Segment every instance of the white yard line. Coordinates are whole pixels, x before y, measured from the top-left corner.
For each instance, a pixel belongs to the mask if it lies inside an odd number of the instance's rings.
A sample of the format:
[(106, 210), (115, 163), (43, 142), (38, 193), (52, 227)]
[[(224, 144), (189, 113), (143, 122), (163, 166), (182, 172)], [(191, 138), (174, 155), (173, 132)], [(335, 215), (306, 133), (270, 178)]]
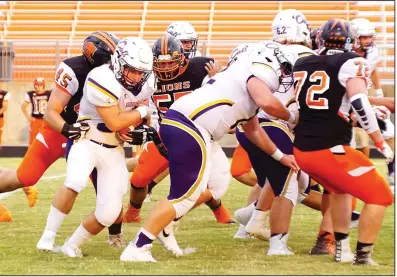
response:
[[(41, 180), (47, 180), (56, 179), (64, 177), (66, 177), (66, 174), (60, 174), (62, 175), (46, 176), (42, 177)], [(3, 193), (0, 194), (0, 200), (3, 199), (4, 199), (21, 190), (19, 189), (14, 191)]]

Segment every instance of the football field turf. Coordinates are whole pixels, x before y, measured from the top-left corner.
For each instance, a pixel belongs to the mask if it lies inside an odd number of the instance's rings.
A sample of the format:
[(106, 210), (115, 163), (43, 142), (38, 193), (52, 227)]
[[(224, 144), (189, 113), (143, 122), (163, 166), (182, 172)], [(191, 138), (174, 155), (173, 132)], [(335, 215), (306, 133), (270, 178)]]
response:
[[(296, 206), (293, 214), (288, 244), (296, 255), (286, 257), (266, 257), (269, 243), (254, 239), (246, 241), (232, 239), (239, 225), (224, 225), (217, 223), (208, 207), (202, 206), (188, 214), (181, 222), (176, 237), (181, 247), (194, 247), (198, 250), (190, 255), (176, 258), (156, 242), (152, 249), (153, 256), (158, 262), (154, 264), (142, 263), (123, 263), (118, 260), (123, 249), (110, 248), (107, 243), (107, 229), (83, 245), (82, 250), (85, 256), (81, 259), (72, 259), (59, 254), (36, 252), (36, 246), (45, 225), (51, 201), (55, 192), (64, 180), (65, 168), (65, 159), (56, 162), (45, 174), (45, 178), (38, 182), (39, 198), (35, 207), (29, 208), (25, 194), (20, 190), (4, 199), (0, 199), (0, 203), (6, 205), (13, 215), (13, 221), (9, 223), (0, 223), (0, 275), (185, 275), (189, 274), (198, 275), (394, 275), (394, 255), (395, 251), (394, 230), (394, 205), (388, 208), (383, 222), (383, 226), (377, 241), (373, 257), (380, 265), (379, 267), (357, 266), (334, 263), (332, 256), (312, 256), (307, 254), (314, 243), (320, 222), (321, 214), (302, 205)], [(55, 243), (63, 244), (79, 225), (81, 220), (95, 207), (95, 191), (89, 183), (78, 198), (72, 211), (64, 222)], [(223, 199), (225, 206), (233, 212), (245, 204), (249, 188), (232, 179), (229, 189)], [(169, 184), (168, 178), (154, 189), (151, 203), (144, 203), (142, 212), (143, 220), (157, 200), (167, 195)], [(123, 224), (123, 231), (128, 241), (132, 241), (141, 224)], [(16, 168), (22, 159), (0, 158), (0, 167)], [(383, 161), (377, 159), (375, 162), (379, 171), (384, 175), (386, 168)], [(355, 249), (357, 229), (352, 229), (351, 234), (351, 248)], [(123, 202), (128, 204), (128, 193)], [(363, 206), (359, 203), (359, 210)]]

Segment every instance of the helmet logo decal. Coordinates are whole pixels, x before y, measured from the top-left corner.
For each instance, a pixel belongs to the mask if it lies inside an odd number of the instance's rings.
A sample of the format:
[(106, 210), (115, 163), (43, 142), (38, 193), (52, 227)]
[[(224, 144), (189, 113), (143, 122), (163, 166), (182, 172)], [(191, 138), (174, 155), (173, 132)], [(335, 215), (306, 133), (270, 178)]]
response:
[(96, 46), (91, 42), (87, 42), (85, 45), (84, 49), (83, 51), (85, 56), (86, 56), (90, 63), (94, 63), (93, 57), (95, 53), (97, 50)]

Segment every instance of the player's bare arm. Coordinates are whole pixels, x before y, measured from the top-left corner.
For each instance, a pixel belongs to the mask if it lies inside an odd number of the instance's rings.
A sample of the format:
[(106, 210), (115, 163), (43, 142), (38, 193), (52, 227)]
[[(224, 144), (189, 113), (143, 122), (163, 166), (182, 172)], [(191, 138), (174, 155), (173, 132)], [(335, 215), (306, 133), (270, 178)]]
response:
[(118, 106), (104, 107), (95, 106), (98, 113), (103, 120), (106, 125), (112, 132), (116, 132), (124, 128), (126, 128), (132, 125), (139, 125), (140, 121), (144, 119), (150, 120), (150, 115), (148, 107), (145, 105), (140, 105), (137, 109), (129, 111), (121, 112)]
[(368, 99), (371, 105), (381, 106), (385, 106), (387, 108), (393, 113), (395, 112), (395, 98), (391, 97), (374, 97), (368, 96)]
[(33, 121), (34, 119), (32, 118), (27, 110), (27, 106), (31, 103), (30, 102), (24, 101), (22, 105), (21, 104), (21, 109), (24, 115), (28, 121)]
[(44, 115), (44, 119), (47, 124), (53, 129), (58, 132), (61, 133), (63, 127), (66, 122), (65, 121), (60, 115), (65, 106), (67, 105), (72, 97), (72, 95), (66, 93), (55, 87), (53, 90), (48, 103), (46, 111)]
[(8, 101), (4, 100), (3, 101), (2, 108), (0, 110), (0, 115), (4, 114), (6, 112), (8, 105)]
[(291, 123), (297, 123), (297, 114), (295, 114), (290, 111), (282, 104), (280, 100), (274, 97), (268, 86), (264, 82), (258, 78), (253, 77), (248, 80), (247, 85), (248, 90), (251, 96), (257, 105), (270, 115), (283, 120), (287, 121)]

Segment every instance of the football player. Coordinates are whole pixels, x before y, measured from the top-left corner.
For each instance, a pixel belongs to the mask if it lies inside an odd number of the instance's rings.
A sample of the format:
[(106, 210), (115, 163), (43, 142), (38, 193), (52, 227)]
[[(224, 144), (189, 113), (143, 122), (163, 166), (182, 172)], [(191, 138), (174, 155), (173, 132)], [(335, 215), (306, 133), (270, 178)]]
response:
[(92, 171), (96, 168), (97, 198), (95, 210), (88, 215), (74, 233), (61, 248), (62, 253), (70, 257), (82, 257), (80, 246), (91, 237), (97, 234), (105, 227), (111, 226), (117, 219), (121, 219), (123, 195), (127, 192), (128, 184), (128, 173), (125, 163), (123, 146), (124, 140), (119, 137), (128, 132), (130, 126), (138, 126), (145, 119), (151, 119), (148, 107), (148, 99), (155, 90), (155, 83), (152, 75), (153, 57), (150, 47), (143, 39), (135, 37), (127, 37), (119, 42), (111, 59), (111, 64), (105, 64), (90, 71), (85, 82), (83, 96), (80, 103), (78, 122), (83, 122), (90, 126), (89, 130), (72, 145), (70, 151), (67, 163), (67, 174), (65, 184), (66, 190), (72, 191), (68, 194), (72, 207), (76, 197), (85, 186)]
[(193, 26), (189, 22), (181, 21), (176, 21), (178, 22), (173, 22), (168, 26), (166, 31), (166, 35), (172, 36), (180, 40), (182, 44), (183, 52), (186, 59), (203, 56), (197, 48), (198, 46), (198, 35)]
[[(374, 165), (365, 155), (349, 146), (352, 135), (352, 128), (349, 118), (349, 112), (352, 108), (360, 124), (366, 131), (374, 142), (375, 147), (385, 156), (388, 163), (394, 158), (394, 154), (381, 135), (374, 112), (367, 98), (367, 84), (370, 73), (370, 66), (366, 60), (356, 53), (351, 52), (355, 41), (354, 33), (350, 24), (341, 19), (331, 19), (322, 26), (318, 39), (320, 56), (314, 56), (304, 57), (298, 60), (293, 69), (296, 83), (296, 97), (299, 107), (299, 122), (295, 129), (294, 155), (300, 167), (313, 178), (321, 183), (332, 195), (331, 213), (334, 233), (336, 241), (335, 262), (352, 262), (356, 265), (364, 264), (377, 265), (371, 258), (375, 240), (380, 229), (386, 206), (392, 205), (393, 199), (389, 186), (376, 170)], [(361, 215), (358, 230), (358, 239), (355, 256), (351, 251), (348, 233), (351, 214), (351, 195), (365, 202)]]
[[(380, 59), (380, 54), (378, 49), (375, 45), (375, 40), (376, 32), (372, 23), (368, 20), (364, 18), (357, 18), (350, 21), (355, 33), (355, 38), (354, 51), (358, 53), (361, 56), (368, 60), (369, 66), (369, 72), (372, 86), (374, 90), (375, 97), (382, 97), (384, 96), (381, 85), (380, 73), (377, 67), (377, 65)], [(384, 138), (391, 148), (394, 149), (394, 125), (389, 118), (385, 120), (386, 125), (386, 129), (381, 131)], [(357, 148), (361, 148), (358, 146), (364, 146), (365, 151), (362, 151), (369, 157), (369, 143), (367, 148), (368, 135), (366, 135), (364, 130), (360, 128), (356, 128), (356, 139), (360, 142), (364, 143), (364, 145), (357, 145)], [(394, 172), (395, 162), (394, 161), (388, 164), (388, 181), (392, 186), (394, 183)]]
[(10, 100), (11, 94), (8, 92), (4, 90), (0, 89), (0, 148), (1, 146), (1, 141), (4, 124), (4, 115), (7, 109), (8, 105), (8, 101)]
[(219, 145), (215, 143), (239, 123), (243, 125), (244, 130), (248, 137), (258, 145), (260, 149), (268, 153), (276, 160), (297, 171), (296, 165), (293, 156), (284, 154), (278, 149), (259, 125), (256, 115), (260, 108), (278, 118), (294, 123), (296, 119), (295, 114), (289, 111), (285, 107), (273, 94), (279, 87), (279, 77), (287, 73), (286, 66), (291, 65), (281, 50), (281, 45), (274, 43), (260, 45), (228, 65), (227, 69), (215, 75), (205, 85), (191, 93), (179, 99), (169, 108), (160, 124), (160, 131), (162, 140), (168, 151), (171, 185), (170, 192), (167, 198), (160, 201), (152, 210), (143, 226), (139, 231), (133, 241), (129, 244), (120, 257), (121, 261), (145, 261), (156, 262), (150, 252), (152, 242), (159, 234), (173, 219), (183, 216), (200, 201), (201, 194), (206, 191), (208, 184), (217, 183), (222, 179), (229, 179), (229, 172), (224, 172), (223, 168), (219, 166), (226, 157)]
[[(25, 93), (25, 98), (23, 103), (21, 106), (22, 111), (26, 118), (30, 123), (29, 131), (30, 131), (29, 141), (29, 145), (31, 145), (44, 121), (43, 119), (46, 108), (51, 92), (51, 90), (45, 90), (45, 82), (43, 78), (39, 77), (34, 80), (33, 87), (34, 85), (34, 91), (29, 91)], [(26, 108), (31, 103), (31, 110), (29, 113)]]
[[(82, 96), (82, 90), (85, 79), (89, 71), (96, 66), (101, 65), (101, 61), (110, 60), (111, 48), (108, 46), (114, 43), (113, 50), (116, 43), (112, 40), (107, 39), (112, 36), (105, 32), (91, 33), (87, 38), (83, 46), (83, 55), (68, 59), (61, 63), (55, 75), (55, 82), (56, 86), (53, 90), (48, 106), (48, 111), (44, 116), (44, 120), (46, 120), (32, 144), (29, 147), (22, 162), (17, 170), (1, 168), (0, 173), (0, 193), (15, 190), (21, 188), (28, 188), (35, 185), (49, 166), (59, 158), (65, 156), (65, 149), (62, 145), (66, 143), (68, 138), (73, 138), (78, 136), (80, 132), (79, 127), (73, 125), (77, 119), (78, 105)], [(62, 102), (61, 107), (57, 107), (57, 125), (48, 120), (52, 107)]]
[[(179, 40), (171, 36), (165, 36), (157, 40), (153, 47), (154, 61), (153, 70), (157, 78), (157, 91), (153, 94), (152, 99), (159, 113), (160, 121), (172, 103), (181, 97), (202, 86), (208, 79), (208, 73), (205, 66), (214, 59), (203, 57), (197, 57), (187, 60), (183, 54), (183, 50)], [(123, 217), (123, 222), (136, 222), (140, 221), (140, 210), (146, 195), (148, 186), (152, 187), (157, 183), (159, 174), (163, 178), (168, 175), (168, 163), (167, 156), (162, 145), (157, 145), (153, 142), (149, 142), (145, 147), (139, 158), (138, 163), (131, 177), (131, 186), (130, 201), (128, 208)], [(220, 194), (216, 193), (217, 189), (211, 194), (208, 194), (207, 204), (211, 209), (219, 223), (231, 223), (231, 218), (230, 212), (222, 205), (220, 198)], [(226, 191), (227, 185), (217, 184), (224, 188), (222, 191)]]
[[(98, 31), (90, 34), (84, 41), (81, 55), (64, 60), (59, 66), (56, 73), (56, 87), (53, 92), (48, 105), (44, 118), (49, 127), (46, 129), (47, 137), (51, 144), (48, 134), (52, 134), (54, 138), (58, 136), (59, 140), (58, 147), (67, 140), (67, 149), (69, 149), (74, 139), (78, 139), (82, 131), (87, 127), (82, 124), (75, 124), (78, 114), (80, 102), (83, 95), (83, 89), (86, 78), (89, 72), (93, 69), (106, 63), (110, 62), (110, 58), (114, 51), (119, 39), (112, 34), (102, 31)], [(70, 209), (67, 193), (72, 193), (62, 186), (54, 197), (50, 210), (45, 229), (41, 238), (37, 245), (37, 249), (49, 251), (53, 250), (56, 226), (62, 223), (57, 223), (69, 213)], [(109, 227), (109, 244), (112, 246), (121, 247), (124, 245), (121, 231), (121, 222)], [(96, 183), (96, 179), (92, 178), (95, 190), (97, 188)], [(62, 151), (62, 155), (66, 154), (64, 148), (58, 148)], [(69, 153), (67, 150), (66, 159)]]

